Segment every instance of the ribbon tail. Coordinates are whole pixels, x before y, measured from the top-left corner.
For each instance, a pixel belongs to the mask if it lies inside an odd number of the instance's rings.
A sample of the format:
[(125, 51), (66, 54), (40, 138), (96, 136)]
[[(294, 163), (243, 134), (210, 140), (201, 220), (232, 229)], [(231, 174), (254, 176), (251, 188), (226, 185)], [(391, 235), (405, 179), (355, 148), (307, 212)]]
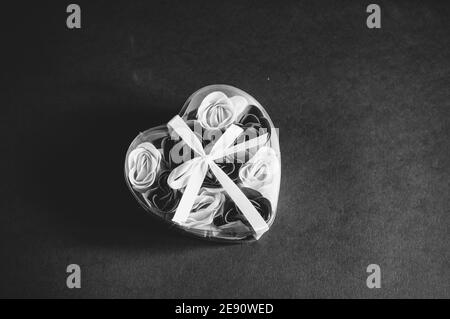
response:
[(209, 164), (209, 166), (216, 177), (228, 194), (244, 215), (250, 224), (253, 229), (255, 233), (255, 238), (258, 239), (262, 234), (268, 230), (268, 225), (250, 201), (245, 195), (239, 188), (217, 164), (212, 161)]
[(191, 211), (208, 169), (208, 165), (204, 162), (201, 162), (193, 168), (193, 170), (178, 206), (172, 221), (178, 223), (184, 223), (187, 219)]
[(225, 150), (231, 146), (239, 135), (244, 131), (242, 128), (237, 126), (233, 124), (225, 131), (223, 135), (220, 136), (220, 137), (213, 146), (210, 152), (211, 159), (212, 158), (214, 158), (214, 154), (223, 152), (223, 150)]

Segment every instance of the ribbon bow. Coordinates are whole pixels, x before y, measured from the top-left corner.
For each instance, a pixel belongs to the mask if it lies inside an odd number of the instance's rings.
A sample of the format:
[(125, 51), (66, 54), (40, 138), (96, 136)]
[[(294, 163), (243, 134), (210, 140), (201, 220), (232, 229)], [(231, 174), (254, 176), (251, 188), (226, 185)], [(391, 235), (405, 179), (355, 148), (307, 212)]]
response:
[(243, 214), (255, 232), (255, 237), (259, 238), (268, 228), (267, 224), (250, 201), (240, 189), (214, 161), (221, 159), (229, 155), (244, 151), (247, 149), (262, 145), (267, 141), (268, 135), (267, 133), (242, 143), (233, 146), (234, 141), (244, 130), (233, 123), (224, 133), (213, 146), (207, 155), (200, 141), (181, 117), (176, 115), (168, 124), (180, 137), (198, 156), (182, 164), (174, 169), (170, 174), (168, 178), (168, 184), (175, 189), (180, 189), (186, 186), (172, 221), (181, 224), (186, 221), (191, 211), (199, 191), (209, 168), (233, 201)]

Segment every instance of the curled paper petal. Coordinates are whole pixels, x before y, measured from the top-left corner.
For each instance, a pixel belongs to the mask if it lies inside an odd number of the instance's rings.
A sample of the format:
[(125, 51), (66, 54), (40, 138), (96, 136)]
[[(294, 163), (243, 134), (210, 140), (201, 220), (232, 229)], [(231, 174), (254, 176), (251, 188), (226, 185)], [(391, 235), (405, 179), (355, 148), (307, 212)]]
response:
[[(178, 160), (174, 160), (174, 155), (170, 152), (173, 152), (174, 148), (174, 147), (177, 143), (174, 139), (169, 136), (167, 136), (161, 140), (161, 146), (163, 157), (167, 167), (170, 169), (172, 169), (177, 166), (179, 165)], [(183, 155), (179, 156), (182, 157)]]
[(279, 174), (279, 164), (278, 159), (276, 153), (272, 148), (268, 147), (261, 147), (257, 152), (248, 162), (242, 165), (239, 172), (239, 176), (244, 186), (252, 188), (257, 189), (257, 190), (267, 185), (272, 183), (275, 174)]
[(230, 98), (230, 99), (234, 107), (236, 115), (236, 117), (238, 117), (243, 113), (245, 109), (248, 105), (248, 102), (244, 97), (240, 96), (234, 96)]
[(153, 144), (147, 142), (140, 144), (128, 154), (128, 176), (130, 183), (135, 190), (139, 192), (145, 192), (154, 182), (156, 175), (160, 167), (161, 157), (160, 153)]
[(257, 151), (256, 153), (248, 162), (241, 166), (239, 173), (239, 177), (242, 183), (242, 186), (252, 188), (260, 192), (264, 197), (268, 198), (273, 205), (275, 205), (276, 199), (273, 192), (273, 188), (276, 186), (276, 182), (281, 170), (279, 159), (275, 150), (270, 147), (264, 146)]
[(197, 117), (202, 126), (208, 129), (224, 129), (231, 125), (236, 119), (237, 115), (241, 113), (248, 103), (244, 97), (236, 96), (229, 98), (222, 92), (217, 91), (209, 94), (205, 97), (198, 108)]
[(170, 172), (166, 170), (160, 173), (157, 178), (155, 182), (144, 195), (145, 200), (146, 200), (150, 207), (152, 207), (163, 213), (173, 213), (178, 205), (181, 197), (181, 192), (173, 189), (168, 185), (167, 180)]
[(203, 108), (209, 105), (219, 102), (223, 102), (227, 100), (228, 98), (226, 94), (220, 91), (216, 91), (208, 94), (203, 100), (200, 105), (199, 109), (203, 107)]
[(268, 139), (270, 138), (271, 130), (270, 124), (268, 120), (264, 116), (261, 111), (255, 106), (250, 106), (247, 112), (241, 115), (238, 119), (237, 125), (241, 126), (244, 130), (243, 134), (238, 138), (239, 143), (240, 142), (248, 140), (266, 134)]
[[(228, 224), (238, 221), (240, 221), (249, 228), (251, 226), (247, 219), (238, 206), (233, 200), (227, 199), (224, 206), (223, 212), (219, 215), (214, 218), (214, 224), (219, 227)], [(242, 188), (242, 191), (265, 221), (269, 221), (272, 211), (270, 201), (264, 197), (258, 192), (250, 188)]]
[(199, 194), (195, 200), (190, 214), (186, 221), (182, 225), (190, 228), (194, 228), (198, 230), (212, 230), (216, 227), (213, 224), (213, 220), (215, 215), (220, 213), (225, 200), (225, 196), (220, 192), (213, 192), (207, 189), (201, 189)]

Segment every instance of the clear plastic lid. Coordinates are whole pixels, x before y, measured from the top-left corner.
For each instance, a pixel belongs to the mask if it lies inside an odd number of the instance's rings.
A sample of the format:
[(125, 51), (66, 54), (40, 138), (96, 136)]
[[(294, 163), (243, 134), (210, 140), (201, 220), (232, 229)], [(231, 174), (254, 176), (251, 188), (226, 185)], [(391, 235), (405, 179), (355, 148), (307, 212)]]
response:
[[(179, 114), (193, 138), (198, 140), (203, 156), (190, 147), (189, 140), (169, 123), (149, 129), (141, 133), (133, 140), (126, 154), (125, 167), (125, 178), (129, 188), (144, 209), (170, 223), (184, 232), (203, 238), (230, 242), (251, 241), (260, 236), (251, 217), (255, 217), (270, 228), (275, 219), (279, 192), (281, 172), (281, 163), (278, 134), (268, 114), (258, 101), (244, 91), (228, 85), (211, 85), (198, 90), (188, 98)], [(207, 155), (227, 154), (213, 160), (216, 167), (226, 174), (226, 178), (214, 171), (208, 163)], [(185, 191), (190, 183), (195, 184), (194, 180), (198, 180), (201, 184), (196, 196), (191, 196)], [(242, 193), (255, 209), (252, 214), (242, 202)], [(187, 212), (182, 219), (183, 213), (178, 209), (183, 197), (183, 208)], [(224, 143), (228, 139), (234, 143)]]

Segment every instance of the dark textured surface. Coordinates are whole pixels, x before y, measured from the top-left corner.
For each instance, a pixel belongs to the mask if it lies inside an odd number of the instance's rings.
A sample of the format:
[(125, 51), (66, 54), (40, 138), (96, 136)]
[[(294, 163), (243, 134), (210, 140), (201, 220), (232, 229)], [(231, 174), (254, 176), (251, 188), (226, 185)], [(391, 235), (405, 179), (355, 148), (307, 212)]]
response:
[[(270, 297), (450, 297), (449, 242), (450, 185), (450, 5), (445, 2), (392, 1), (379, 3), (382, 8), (382, 30), (366, 29), (365, 3), (354, 1), (306, 1), (286, 2), (246, 1), (159, 3), (152, 1), (82, 2), (82, 30), (67, 30), (65, 25), (67, 1), (2, 9), (6, 44), (4, 62), (1, 115), (2, 145), (0, 292), (1, 297)], [(249, 245), (219, 245), (181, 236), (145, 215), (126, 187), (123, 177), (123, 161), (128, 145), (138, 132), (171, 119), (191, 93), (204, 85), (223, 82), (246, 90), (263, 104), (280, 130), (282, 177), (278, 217), (272, 229), (259, 242)], [(65, 287), (66, 265), (77, 262), (82, 268), (82, 289), (70, 290)], [(374, 262), (382, 266), (382, 288), (371, 290), (366, 287), (366, 266)]]

